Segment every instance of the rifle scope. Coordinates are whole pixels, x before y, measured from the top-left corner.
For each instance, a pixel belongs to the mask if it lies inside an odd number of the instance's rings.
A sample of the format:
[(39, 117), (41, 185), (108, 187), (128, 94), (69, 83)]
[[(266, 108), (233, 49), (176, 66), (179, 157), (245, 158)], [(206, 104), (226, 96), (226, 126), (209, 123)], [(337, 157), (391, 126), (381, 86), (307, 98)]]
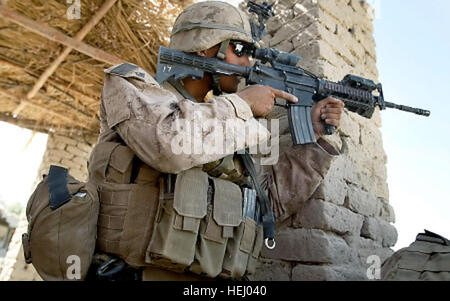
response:
[(258, 49), (258, 48), (254, 50), (253, 55), (254, 58), (258, 59), (264, 64), (268, 62), (273, 63), (277, 63), (290, 66), (294, 66), (294, 68), (301, 59), (301, 57), (297, 55), (289, 53), (282, 52), (274, 48), (272, 48)]

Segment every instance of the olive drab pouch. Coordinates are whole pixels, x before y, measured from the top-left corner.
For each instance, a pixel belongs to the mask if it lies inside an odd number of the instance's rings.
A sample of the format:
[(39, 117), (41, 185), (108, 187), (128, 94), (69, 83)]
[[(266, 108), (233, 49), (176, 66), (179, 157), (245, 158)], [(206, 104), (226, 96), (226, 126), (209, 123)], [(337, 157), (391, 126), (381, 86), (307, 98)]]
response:
[(450, 240), (429, 231), (425, 230), (425, 233), (418, 234), (415, 242), (408, 247), (400, 250), (396, 252), (383, 263), (381, 270), (381, 279), (384, 281), (450, 281)]
[(262, 225), (258, 225), (256, 228), (256, 232), (255, 241), (254, 245), (248, 260), (247, 269), (247, 274), (251, 275), (255, 273), (256, 268), (258, 264), (258, 260), (263, 244), (263, 229)]
[[(189, 271), (196, 274), (212, 278), (217, 277), (239, 279), (254, 272), (262, 244), (262, 227), (252, 218), (248, 216), (243, 217), (243, 192), (237, 184), (227, 180), (210, 176), (200, 168), (193, 168), (176, 175), (175, 184), (167, 185), (175, 175), (169, 178), (163, 176), (160, 180), (160, 192), (159, 203), (152, 235), (146, 254), (146, 263), (155, 266), (165, 269), (182, 272)], [(252, 214), (256, 216), (255, 207)], [(169, 187), (174, 187), (173, 192)], [(255, 206), (256, 202), (251, 203)]]
[(99, 205), (98, 195), (95, 187), (89, 183), (83, 183), (70, 176), (65, 168), (52, 165), (47, 176), (40, 182), (29, 199), (26, 210), (28, 225), (28, 232), (23, 234), (22, 239), (25, 259), (27, 263), (32, 263), (39, 275), (45, 280), (84, 280), (94, 255)]
[(257, 225), (255, 221), (248, 217), (245, 217), (244, 220), (239, 227), (235, 228), (233, 237), (228, 241), (223, 267), (222, 277), (229, 278), (240, 279), (246, 272), (249, 258), (253, 250), (256, 234)]
[(122, 259), (128, 264), (133, 267), (145, 266), (145, 253), (152, 231), (158, 203), (158, 179), (160, 173), (141, 162), (135, 155), (131, 149), (124, 145), (114, 142), (102, 142), (95, 146), (91, 154), (89, 161), (90, 180), (96, 185), (99, 192), (100, 208), (98, 222), (98, 236), (96, 246), (99, 251), (115, 255)]
[[(209, 183), (208, 179), (208, 175), (199, 168), (194, 168), (179, 173), (176, 178), (175, 187), (173, 198), (166, 197), (163, 191), (160, 192), (159, 204), (152, 236), (151, 240), (146, 253), (146, 262), (155, 265), (170, 269), (183, 271), (187, 267), (194, 261), (195, 252), (198, 234), (200, 226), (200, 222), (207, 214), (207, 195)], [(161, 181), (161, 186), (164, 186), (163, 181)]]
[(234, 233), (234, 229), (240, 225), (242, 220), (242, 194), (239, 186), (231, 182), (216, 178), (211, 179), (213, 183), (213, 202), (208, 205), (208, 211), (207, 218), (201, 221), (200, 235), (195, 254), (195, 261), (189, 270), (195, 273), (213, 278), (217, 276), (222, 272), (223, 260), (225, 257), (227, 244), (229, 239), (233, 238)]

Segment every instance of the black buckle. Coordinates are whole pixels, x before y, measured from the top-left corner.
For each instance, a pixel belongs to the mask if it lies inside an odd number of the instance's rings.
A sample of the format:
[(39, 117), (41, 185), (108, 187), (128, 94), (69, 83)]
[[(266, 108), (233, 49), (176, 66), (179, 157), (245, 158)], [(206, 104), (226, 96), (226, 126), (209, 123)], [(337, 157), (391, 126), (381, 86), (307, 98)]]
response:
[(114, 280), (118, 274), (126, 268), (126, 263), (122, 260), (118, 258), (112, 258), (100, 265), (96, 272), (98, 280)]
[(49, 201), (50, 208), (54, 211), (71, 200), (72, 196), (69, 191), (67, 186), (68, 176), (68, 170), (63, 167), (51, 165), (49, 170), (48, 181), (48, 189), (50, 198)]

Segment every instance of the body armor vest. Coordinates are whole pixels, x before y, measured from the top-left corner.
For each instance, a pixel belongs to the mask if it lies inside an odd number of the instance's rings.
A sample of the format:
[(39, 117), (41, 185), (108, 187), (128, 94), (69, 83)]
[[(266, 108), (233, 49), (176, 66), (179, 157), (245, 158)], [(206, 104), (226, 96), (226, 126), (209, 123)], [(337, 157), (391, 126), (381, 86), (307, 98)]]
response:
[(263, 229), (255, 220), (256, 214), (253, 208), (253, 217), (243, 215), (243, 208), (249, 205), (243, 203), (243, 190), (230, 179), (241, 184), (248, 180), (238, 162), (234, 162), (233, 156), (182, 172), (177, 175), (169, 175), (161, 173), (142, 162), (129, 147), (117, 142), (101, 142), (93, 149), (89, 162), (90, 181), (94, 182), (99, 193), (100, 207), (98, 225), (97, 250), (118, 256), (132, 267), (153, 266), (179, 272), (188, 271), (207, 277), (238, 278), (254, 272), (263, 242)]

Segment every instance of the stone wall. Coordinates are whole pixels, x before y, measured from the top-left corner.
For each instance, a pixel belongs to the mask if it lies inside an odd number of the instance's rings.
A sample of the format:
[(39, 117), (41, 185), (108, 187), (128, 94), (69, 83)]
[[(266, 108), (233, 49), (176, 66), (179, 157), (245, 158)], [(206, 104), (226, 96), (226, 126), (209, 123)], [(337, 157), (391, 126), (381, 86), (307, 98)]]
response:
[[(394, 252), (390, 248), (397, 242), (397, 231), (391, 223), (395, 222), (394, 212), (388, 201), (389, 197), (386, 168), (387, 158), (383, 149), (380, 113), (377, 111), (371, 121), (349, 111), (344, 115), (341, 127), (336, 135), (326, 138), (341, 152), (341, 156), (335, 160), (326, 178), (314, 195), (288, 223), (279, 229), (277, 235), (278, 247), (272, 252), (264, 248), (262, 262), (254, 279), (261, 280), (367, 280), (367, 269), (373, 262), (367, 263), (369, 255), (377, 255), (382, 262)], [(264, 39), (264, 47), (275, 47), (281, 50), (302, 55), (300, 66), (318, 75), (334, 81), (339, 81), (348, 73), (362, 76), (376, 81), (378, 76), (372, 22), (373, 12), (367, 2), (354, 0), (279, 0), (275, 6), (276, 16), (267, 23), (268, 34)], [(280, 118), (280, 131), (283, 135), (279, 141), (287, 141), (290, 137), (286, 120), (286, 111), (277, 108), (271, 117)]]
[[(53, 164), (68, 168), (70, 174), (75, 178), (81, 181), (87, 180), (88, 176), (87, 165), (87, 161), (94, 144), (97, 142), (97, 137), (89, 137), (73, 136), (69, 137), (53, 134), (49, 134), (47, 145), (37, 176), (36, 184), (41, 180), (43, 174), (48, 174), (49, 167)], [(4, 259), (3, 268), (0, 276), (0, 280), (8, 280), (12, 281), (23, 280), (39, 280), (41, 279), (32, 265), (25, 263), (21, 241), (22, 233), (26, 233), (28, 224), (26, 219), (25, 212), (22, 212), (21, 220), (13, 236), (9, 245), (8, 250)]]

